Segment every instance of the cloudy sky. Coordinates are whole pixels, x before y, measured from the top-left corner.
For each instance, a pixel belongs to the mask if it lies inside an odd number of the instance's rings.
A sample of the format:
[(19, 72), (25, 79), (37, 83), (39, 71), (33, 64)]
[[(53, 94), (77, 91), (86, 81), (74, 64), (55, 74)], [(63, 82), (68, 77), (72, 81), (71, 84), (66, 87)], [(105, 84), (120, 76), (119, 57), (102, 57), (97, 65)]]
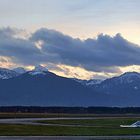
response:
[(36, 65), (40, 64), (46, 66), (51, 71), (63, 76), (80, 78), (84, 79), (93, 78), (104, 78), (118, 75), (127, 71), (136, 71), (140, 72), (140, 27), (139, 29), (140, 21), (140, 0), (66, 0), (0, 0), (0, 67), (12, 68), (22, 66), (29, 69)]

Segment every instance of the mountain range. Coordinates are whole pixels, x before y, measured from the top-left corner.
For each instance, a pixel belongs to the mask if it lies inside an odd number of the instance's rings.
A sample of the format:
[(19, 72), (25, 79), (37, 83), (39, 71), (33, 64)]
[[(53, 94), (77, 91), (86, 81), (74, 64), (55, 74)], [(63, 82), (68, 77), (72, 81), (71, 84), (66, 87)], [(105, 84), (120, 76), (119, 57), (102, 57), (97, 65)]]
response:
[(140, 106), (140, 73), (134, 72), (128, 72), (116, 77), (111, 78), (104, 80), (93, 79), (89, 80), (82, 80), (70, 78), (62, 77), (55, 74), (49, 71), (44, 67), (40, 66), (36, 66), (34, 70), (30, 71), (27, 71), (23, 68), (18, 68), (11, 70), (3, 68), (0, 68), (0, 106)]

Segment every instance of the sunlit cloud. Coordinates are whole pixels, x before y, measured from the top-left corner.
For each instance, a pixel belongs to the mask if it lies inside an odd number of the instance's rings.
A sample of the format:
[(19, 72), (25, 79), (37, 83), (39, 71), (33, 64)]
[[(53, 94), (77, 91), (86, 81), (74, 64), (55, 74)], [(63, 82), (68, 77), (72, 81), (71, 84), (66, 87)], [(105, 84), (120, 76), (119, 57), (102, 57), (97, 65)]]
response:
[(13, 63), (11, 58), (10, 57), (0, 56), (0, 67), (5, 68), (10, 68), (15, 66), (17, 65)]
[(58, 75), (65, 77), (71, 78), (84, 79), (104, 79), (115, 76), (117, 74), (115, 73), (110, 73), (98, 72), (88, 71), (83, 68), (79, 67), (75, 67), (66, 65), (57, 64), (59, 65), (57, 65), (50, 63), (43, 66), (46, 66), (46, 68), (50, 69), (48, 70)]
[(130, 65), (132, 66), (120, 67), (120, 68), (123, 73), (126, 72), (130, 71), (128, 72), (135, 72), (133, 71), (138, 72), (140, 72), (140, 65)]
[(1, 55), (0, 64), (1, 67), (14, 68), (12, 67), (22, 66), (30, 70), (35, 66), (40, 64), (47, 67), (49, 71), (51, 71), (59, 75), (67, 77), (73, 77), (81, 79), (88, 79), (93, 78), (100, 79), (104, 79), (108, 77), (113, 77), (114, 75), (118, 75), (124, 72), (129, 71), (139, 71), (139, 67), (140, 63), (139, 61), (140, 57), (140, 46), (125, 39), (121, 34), (117, 34), (112, 36), (104, 34), (100, 34), (95, 38), (90, 38), (83, 40), (79, 38), (74, 38), (59, 31), (42, 28), (32, 33), (26, 38), (21, 37), (22, 30), (17, 29), (13, 28), (1, 28), (0, 31), (0, 57)]

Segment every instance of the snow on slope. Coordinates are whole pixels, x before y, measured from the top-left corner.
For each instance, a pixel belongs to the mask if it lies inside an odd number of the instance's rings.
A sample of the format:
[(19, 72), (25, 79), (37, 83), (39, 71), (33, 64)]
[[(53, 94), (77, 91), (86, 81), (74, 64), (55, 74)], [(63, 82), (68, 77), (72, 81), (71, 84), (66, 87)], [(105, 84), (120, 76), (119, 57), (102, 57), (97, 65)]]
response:
[(12, 70), (20, 74), (23, 74), (27, 72), (24, 68), (20, 67), (14, 69)]
[(35, 75), (41, 75), (39, 74), (43, 75), (46, 75), (46, 73), (48, 70), (48, 69), (40, 65), (37, 66), (31, 71), (28, 73), (34, 76)]
[(117, 81), (121, 83), (131, 83), (139, 79), (140, 79), (140, 73), (134, 72), (129, 72), (125, 73), (118, 77)]
[(19, 74), (12, 70), (11, 70), (4, 68), (0, 68), (0, 79), (7, 79), (15, 77), (19, 75)]
[(103, 80), (97, 79), (86, 80), (76, 79), (72, 79), (80, 83), (85, 86), (92, 86), (96, 84), (100, 84)]

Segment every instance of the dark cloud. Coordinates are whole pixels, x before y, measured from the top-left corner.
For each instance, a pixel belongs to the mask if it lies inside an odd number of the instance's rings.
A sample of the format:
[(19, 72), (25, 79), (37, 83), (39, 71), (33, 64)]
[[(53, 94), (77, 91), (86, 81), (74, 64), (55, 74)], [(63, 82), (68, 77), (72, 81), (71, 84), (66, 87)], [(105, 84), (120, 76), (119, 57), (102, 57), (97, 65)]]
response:
[(100, 71), (104, 70), (109, 72), (114, 71), (116, 72), (120, 70), (115, 66), (126, 66), (134, 64), (140, 64), (139, 59), (140, 50), (139, 46), (129, 42), (126, 40), (119, 34), (113, 37), (111, 37), (107, 35), (100, 34), (97, 38), (98, 39), (88, 39), (84, 41), (83, 41), (79, 39), (75, 39), (69, 36), (63, 34), (59, 32), (52, 30), (44, 29), (40, 29), (33, 34), (32, 39), (32, 40), (36, 41), (41, 40), (45, 43), (42, 47), (43, 51), (53, 55), (57, 57), (55, 59), (59, 60), (60, 63), (66, 64), (74, 66), (78, 66), (78, 65), (88, 70), (99, 71)]
[(41, 56), (40, 50), (39, 50), (35, 47), (34, 43), (27, 39), (27, 40), (19, 38), (15, 38), (14, 36), (16, 33), (16, 29), (6, 28), (0, 30), (0, 55), (3, 56), (7, 56), (12, 58), (14, 62), (18, 63), (29, 64), (34, 64), (34, 61), (38, 61), (42, 55)]
[[(140, 46), (132, 43), (123, 38), (120, 34), (117, 34), (113, 37), (106, 35), (101, 34), (95, 39), (89, 39), (85, 40), (75, 39), (69, 36), (63, 34), (54, 30), (49, 30), (45, 28), (38, 30), (32, 34), (30, 38), (26, 39), (16, 38), (14, 37), (15, 31), (11, 29), (0, 29), (0, 56), (7, 56), (13, 58), (14, 62), (26, 65), (34, 65), (40, 63), (45, 63), (64, 64), (74, 66), (79, 66), (87, 70), (99, 72), (103, 71), (108, 72), (120, 72), (119, 68), (116, 67), (119, 66), (140, 65)], [(38, 49), (35, 44), (40, 41), (44, 43), (41, 44), (41, 49)]]

